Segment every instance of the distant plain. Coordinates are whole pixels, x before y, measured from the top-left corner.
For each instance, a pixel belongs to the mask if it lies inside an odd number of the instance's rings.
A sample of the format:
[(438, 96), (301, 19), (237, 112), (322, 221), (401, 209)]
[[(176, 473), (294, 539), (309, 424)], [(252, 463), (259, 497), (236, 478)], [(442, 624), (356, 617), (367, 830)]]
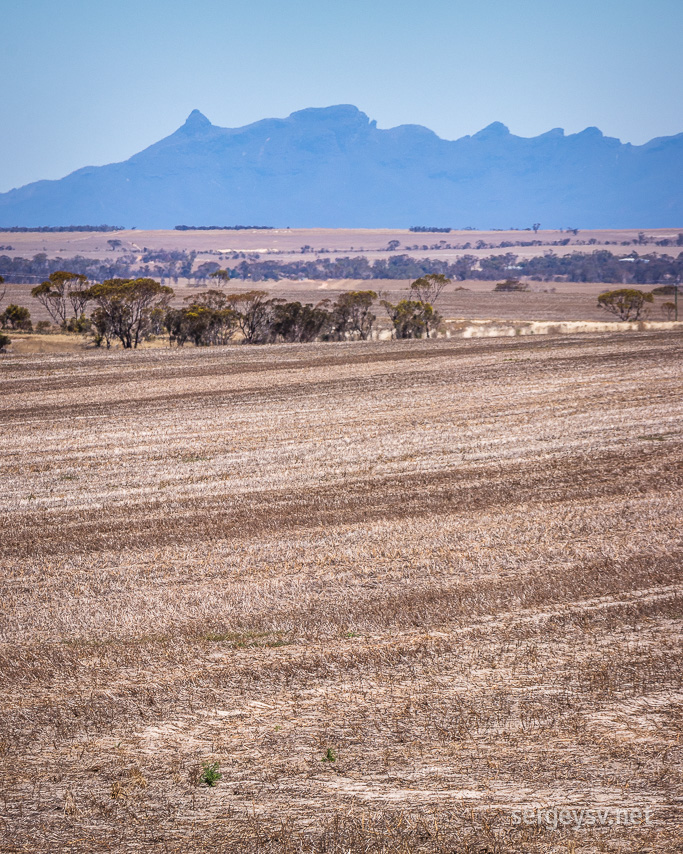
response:
[[(69, 255), (78, 253), (90, 257), (105, 257), (111, 250), (106, 241), (114, 237), (123, 240), (123, 250), (158, 249), (196, 251), (200, 254), (207, 252), (233, 251), (289, 253), (298, 258), (302, 246), (359, 255), (371, 253), (375, 257), (407, 252), (418, 257), (435, 253), (428, 247), (441, 243), (460, 244), (471, 243), (470, 249), (438, 250), (438, 258), (454, 258), (466, 253), (478, 256), (502, 252), (512, 252), (521, 256), (541, 255), (552, 249), (557, 254), (605, 249), (626, 254), (634, 249), (642, 253), (652, 251), (677, 255), (683, 250), (676, 246), (636, 245), (639, 229), (605, 230), (579, 230), (577, 236), (566, 230), (547, 230), (475, 231), (471, 230), (418, 233), (407, 230), (372, 229), (269, 229), (265, 230), (230, 230), (196, 231), (158, 230), (126, 230), (115, 233), (81, 233), (73, 232), (51, 233), (0, 233), (0, 244), (11, 244), (16, 248), (10, 253), (29, 256), (46, 251), (51, 257), (60, 252)], [(647, 229), (642, 232), (653, 240), (676, 239), (683, 225), (666, 229)], [(540, 241), (540, 246), (515, 246), (499, 249), (475, 249), (478, 240), (488, 243)], [(389, 240), (399, 240), (399, 247), (391, 253), (386, 249)], [(551, 246), (554, 241), (569, 240), (567, 246)]]
[[(675, 242), (681, 228), (653, 230), (581, 231), (576, 235), (563, 231), (455, 231), (448, 233), (414, 233), (404, 230), (285, 229), (230, 231), (124, 231), (113, 233), (0, 233), (0, 245), (14, 247), (10, 250), (0, 250), (0, 254), (30, 258), (41, 252), (53, 257), (82, 255), (89, 258), (110, 259), (123, 253), (141, 256), (143, 249), (197, 251), (196, 265), (208, 260), (230, 267), (240, 262), (230, 257), (235, 251), (286, 262), (319, 257), (334, 257), (334, 253), (366, 256), (372, 261), (394, 254), (453, 261), (465, 254), (480, 257), (508, 252), (527, 257), (553, 252), (559, 255), (604, 249), (618, 255), (655, 252), (677, 256), (683, 248), (675, 245), (659, 246), (654, 242), (666, 239)], [(615, 319), (598, 307), (596, 295), (612, 286), (596, 282), (528, 281), (528, 293), (493, 293), (495, 282), (475, 279), (453, 282), (443, 293), (437, 308), (448, 320), (469, 319), (519, 321), (606, 321)], [(344, 290), (371, 288), (395, 301), (405, 295), (410, 280), (377, 279), (250, 281), (234, 279), (226, 287), (232, 292), (261, 288), (278, 297), (312, 303), (333, 298)], [(50, 319), (44, 308), (29, 295), (37, 280), (19, 284), (8, 284), (6, 300), (29, 306), (34, 321)], [(198, 283), (180, 279), (178, 284), (170, 283), (176, 292), (175, 304), (205, 288), (215, 286), (211, 279)], [(671, 297), (658, 298), (648, 313), (651, 320), (662, 321), (661, 304)], [(500, 243), (539, 241), (539, 245), (496, 248)], [(470, 242), (470, 249), (431, 248), (442, 243), (463, 246)], [(106, 242), (112, 239), (121, 240), (122, 246), (113, 251)], [(391, 252), (387, 247), (390, 240), (400, 242)], [(478, 241), (485, 241), (487, 248), (473, 249)], [(386, 326), (383, 310), (378, 307), (377, 315)], [(643, 234), (648, 242), (640, 246), (638, 234)], [(551, 245), (559, 240), (569, 240), (566, 246)]]

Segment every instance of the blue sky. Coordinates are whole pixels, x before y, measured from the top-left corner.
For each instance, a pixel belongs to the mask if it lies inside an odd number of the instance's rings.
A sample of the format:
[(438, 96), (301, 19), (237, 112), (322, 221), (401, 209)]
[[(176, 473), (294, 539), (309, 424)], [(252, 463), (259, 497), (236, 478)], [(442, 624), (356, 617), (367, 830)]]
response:
[(559, 126), (572, 133), (594, 124), (607, 134), (635, 144), (683, 131), (683, 0), (419, 0), (182, 0), (0, 0), (0, 192), (42, 178), (58, 178), (77, 168), (121, 160), (174, 131), (195, 107), (220, 126), (235, 127), (269, 116), (285, 116), (298, 108), (353, 103), (384, 127), (406, 123), (423, 124), (448, 140), (475, 132), (494, 121), (503, 121), (516, 135), (533, 136)]

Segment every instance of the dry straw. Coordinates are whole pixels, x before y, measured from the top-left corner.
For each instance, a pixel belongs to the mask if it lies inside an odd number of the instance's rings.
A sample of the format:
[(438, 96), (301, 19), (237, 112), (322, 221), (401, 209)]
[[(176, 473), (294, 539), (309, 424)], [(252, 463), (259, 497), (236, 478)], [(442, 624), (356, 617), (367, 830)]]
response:
[[(674, 333), (628, 335), (371, 343), (7, 358), (0, 379), (0, 430), (2, 441), (0, 683), (0, 830), (2, 851), (331, 852), (524, 852), (675, 851), (679, 841), (681, 768), (681, 343)], [(555, 805), (652, 809), (652, 825), (604, 827), (515, 826), (513, 810)], [(221, 775), (215, 786), (202, 785), (202, 770), (217, 762)]]

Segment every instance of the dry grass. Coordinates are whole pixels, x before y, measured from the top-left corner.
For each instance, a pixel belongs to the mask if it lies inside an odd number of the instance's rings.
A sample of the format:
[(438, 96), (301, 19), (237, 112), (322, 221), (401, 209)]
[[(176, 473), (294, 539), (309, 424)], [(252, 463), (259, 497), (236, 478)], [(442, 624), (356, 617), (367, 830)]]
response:
[[(681, 338), (675, 331), (539, 339), (449, 340), (3, 357), (0, 378), (0, 433), (5, 451), (0, 472), (0, 598), (0, 851), (437, 853), (674, 852), (681, 849), (681, 483)], [(575, 827), (514, 824), (513, 811), (538, 804), (546, 807), (652, 809), (652, 824)], [(201, 784), (202, 765), (218, 761), (223, 778), (212, 789)]]

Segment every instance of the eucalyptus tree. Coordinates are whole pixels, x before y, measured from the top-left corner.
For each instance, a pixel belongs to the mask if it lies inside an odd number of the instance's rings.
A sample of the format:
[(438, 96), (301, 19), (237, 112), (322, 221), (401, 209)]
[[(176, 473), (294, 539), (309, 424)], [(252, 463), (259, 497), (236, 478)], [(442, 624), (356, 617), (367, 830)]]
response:
[(48, 279), (32, 289), (31, 295), (39, 301), (49, 313), (55, 323), (60, 326), (66, 326), (69, 317), (81, 317), (88, 299), (86, 286), (88, 278), (84, 275), (65, 271), (55, 271), (49, 275)]
[(137, 348), (140, 341), (150, 330), (153, 312), (158, 309), (166, 309), (174, 292), (170, 287), (164, 286), (149, 278), (128, 279), (111, 279), (94, 285), (87, 290), (87, 298), (97, 306), (93, 314), (93, 321), (106, 339), (118, 338), (126, 349)]

